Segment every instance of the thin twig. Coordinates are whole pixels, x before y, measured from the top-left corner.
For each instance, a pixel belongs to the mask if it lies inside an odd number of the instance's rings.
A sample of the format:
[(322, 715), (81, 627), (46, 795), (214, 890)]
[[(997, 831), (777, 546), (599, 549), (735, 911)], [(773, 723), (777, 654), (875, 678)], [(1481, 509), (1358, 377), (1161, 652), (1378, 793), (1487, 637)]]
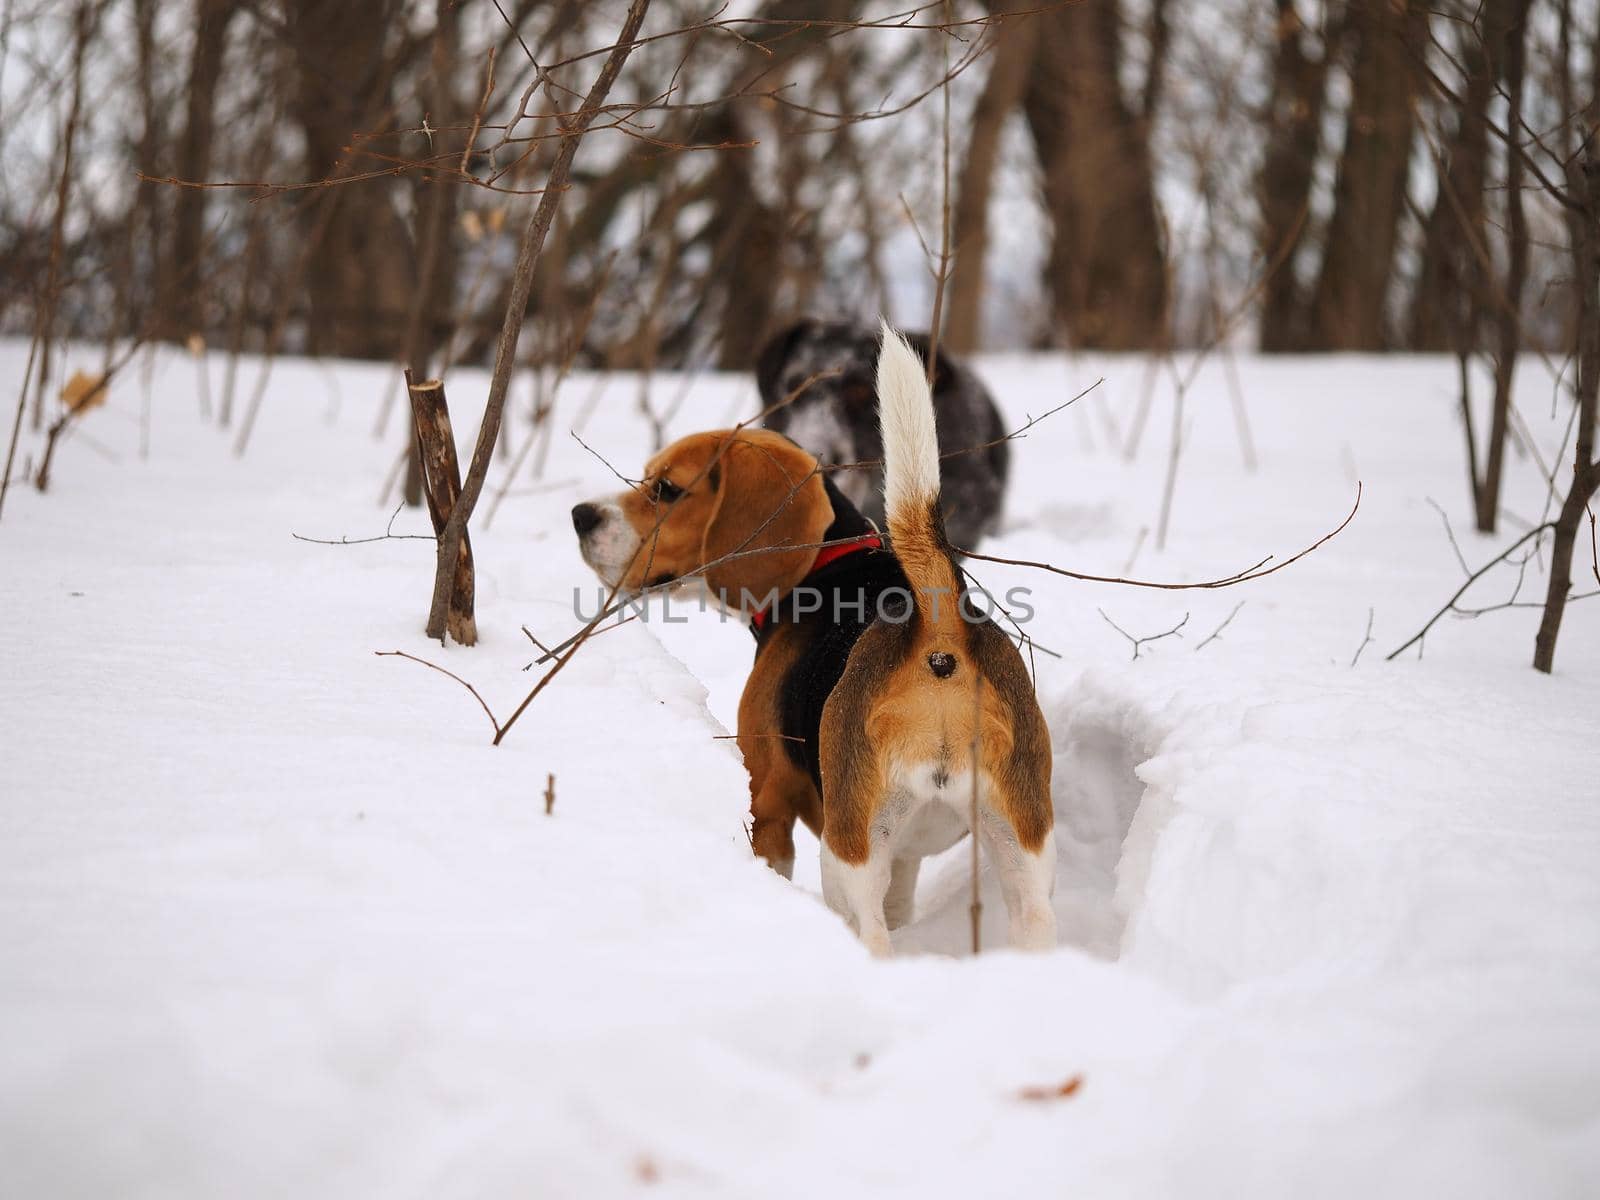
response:
[(433, 534), (421, 535), (396, 535), (392, 533), (392, 525), (405, 506), (403, 501), (391, 514), (384, 534), (370, 537), (351, 538), (346, 535), (336, 539), (329, 539), (310, 537), (291, 532), (291, 536), (296, 540), (309, 543), (340, 546), (364, 544), (389, 540), (418, 540), (437, 541)]
[(1451, 547), (1454, 552), (1463, 574), (1470, 574), (1471, 570), (1468, 566), (1454, 533), (1449, 517), (1443, 508), (1430, 497), (1424, 497), (1426, 503), (1430, 505), (1439, 515), (1444, 526)]
[(1504, 561), (1516, 550), (1529, 541), (1555, 528), (1555, 522), (1547, 522), (1529, 530), (1492, 558), (1476, 571), (1472, 572), (1445, 604), (1427, 622), (1421, 629), (1403, 644), (1386, 656), (1386, 661), (1392, 661), (1400, 654), (1415, 644), (1420, 646), (1428, 632), (1445, 614), (1455, 609), (1456, 603), (1474, 583), (1494, 567)]
[(39, 343), (37, 332), (31, 341), (29, 354), (20, 386), (17, 410), (6, 459), (3, 476), (0, 476), (0, 512), (3, 512), (4, 500), (10, 484), (14, 459), (19, 439), (26, 406), (29, 381), (33, 370)]
[(984, 555), (961, 547), (953, 547), (959, 554), (972, 559), (1008, 565), (1034, 568), (1081, 581), (1107, 583), (1162, 590), (1214, 590), (1263, 578), (1289, 566), (1315, 551), (1346, 528), (1359, 510), (1363, 485), (1358, 481), (1357, 495), (1351, 511), (1338, 526), (1309, 546), (1287, 559), (1269, 566), (1274, 556), (1267, 556), (1248, 568), (1233, 575), (1207, 581), (1169, 583), (1096, 575), (1073, 571), (1044, 562)]
[(1191, 617), (1187, 611), (1181, 621), (1174, 627), (1161, 633), (1142, 637), (1136, 637), (1125, 630), (1109, 617), (1103, 609), (1096, 608), (1104, 621), (1131, 643), (1133, 650), (1132, 660), (1137, 662), (1143, 645), (1169, 637), (1182, 637), (1181, 632)]
[(502, 728), (487, 704), (473, 685), (447, 669), (429, 661), (403, 651), (374, 651), (375, 655), (380, 657), (397, 656), (427, 667), (448, 677), (464, 687), (479, 704), (494, 728), (498, 737)]
[(1223, 622), (1195, 648), (1196, 653), (1215, 640), (1219, 640), (1221, 634), (1247, 602), (1241, 600), (1234, 608)]
[(1375, 610), (1370, 606), (1363, 640), (1352, 658), (1350, 665), (1352, 669), (1356, 666), (1362, 653), (1367, 646), (1373, 642), (1372, 632)]
[[(991, 440), (940, 453), (938, 458), (942, 461), (985, 450), (1009, 441), (1023, 439), (1031, 429), (1045, 420), (1071, 406), (1098, 388), (1105, 380), (1101, 377), (1067, 400), (1045, 411), (1037, 417), (1029, 417), (1024, 424), (1015, 430)], [(840, 464), (826, 464), (822, 469), (828, 472), (876, 468), (883, 467), (883, 459), (864, 459)]]
[(1597, 542), (1596, 527), (1596, 515), (1592, 507), (1586, 506), (1591, 528), (1591, 543), (1592, 567), (1597, 583), (1600, 583), (1600, 542)]

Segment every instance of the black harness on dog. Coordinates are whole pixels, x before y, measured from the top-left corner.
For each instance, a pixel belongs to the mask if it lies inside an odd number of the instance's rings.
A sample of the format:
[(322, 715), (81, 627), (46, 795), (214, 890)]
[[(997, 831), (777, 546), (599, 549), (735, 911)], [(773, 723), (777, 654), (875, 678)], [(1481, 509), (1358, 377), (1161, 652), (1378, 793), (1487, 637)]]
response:
[(797, 625), (803, 644), (798, 656), (780, 684), (780, 733), (785, 736), (785, 749), (794, 762), (808, 771), (820, 792), (819, 731), (823, 707), (841, 677), (852, 648), (868, 627), (878, 619), (903, 620), (910, 615), (910, 584), (899, 563), (870, 522), (824, 476), (824, 484), (836, 517), (822, 540), (859, 539), (855, 544), (829, 548), (818, 555), (820, 563), (792, 590), (752, 617), (751, 630), (757, 640), (757, 656), (776, 627)]

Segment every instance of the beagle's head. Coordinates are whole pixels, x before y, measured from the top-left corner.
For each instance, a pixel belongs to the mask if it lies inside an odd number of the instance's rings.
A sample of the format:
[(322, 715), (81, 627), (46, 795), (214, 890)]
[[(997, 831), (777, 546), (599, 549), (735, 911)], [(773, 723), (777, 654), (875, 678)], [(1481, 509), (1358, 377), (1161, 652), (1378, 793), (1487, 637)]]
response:
[(730, 609), (758, 608), (771, 591), (785, 592), (803, 579), (834, 516), (816, 459), (779, 433), (760, 428), (697, 433), (666, 447), (647, 462), (641, 482), (625, 492), (576, 504), (571, 513), (583, 558), (604, 582), (627, 594), (681, 579), (709, 566), (700, 577), (714, 597)]

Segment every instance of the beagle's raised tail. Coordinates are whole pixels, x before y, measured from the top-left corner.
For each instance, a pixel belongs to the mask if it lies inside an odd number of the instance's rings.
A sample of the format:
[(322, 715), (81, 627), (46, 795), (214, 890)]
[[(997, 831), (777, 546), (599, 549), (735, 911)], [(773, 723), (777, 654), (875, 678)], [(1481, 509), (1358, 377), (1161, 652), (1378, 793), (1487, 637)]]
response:
[(962, 588), (946, 535), (940, 504), (940, 456), (933, 403), (924, 365), (903, 337), (883, 322), (876, 380), (884, 457), (886, 515), (892, 546), (910, 582), (919, 630), (931, 669), (942, 678), (951, 674), (965, 641), (958, 607)]

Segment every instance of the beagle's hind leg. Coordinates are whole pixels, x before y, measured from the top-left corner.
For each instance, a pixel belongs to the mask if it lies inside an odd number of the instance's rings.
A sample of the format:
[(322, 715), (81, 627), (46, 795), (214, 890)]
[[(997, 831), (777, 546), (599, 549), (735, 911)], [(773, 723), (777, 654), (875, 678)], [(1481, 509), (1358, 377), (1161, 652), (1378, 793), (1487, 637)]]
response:
[(1013, 948), (1033, 950), (1051, 949), (1057, 945), (1056, 920), (1052, 904), (1057, 864), (1053, 829), (1047, 831), (1036, 849), (1030, 851), (1023, 843), (1011, 822), (993, 808), (985, 807), (980, 814), (980, 828), (984, 845), (999, 881), (1008, 916), (1009, 940)]
[(910, 870), (894, 859), (892, 850), (911, 806), (911, 797), (902, 789), (892, 787), (884, 789), (880, 778), (864, 777), (855, 779), (856, 784), (871, 783), (884, 793), (881, 802), (870, 806), (858, 803), (833, 806), (831, 797), (822, 839), (821, 868), (824, 897), (830, 907), (845, 917), (874, 956), (886, 957), (892, 953), (888, 929), (904, 923), (903, 915), (908, 916), (918, 860), (908, 859)]
[(824, 837), (821, 850), (821, 874), (824, 898), (829, 907), (843, 916), (874, 957), (888, 957), (893, 953), (884, 912), (884, 900), (890, 884), (891, 864), (886, 850), (881, 847), (859, 864), (850, 864), (839, 856)]
[(824, 800), (821, 863), (824, 897), (831, 908), (845, 916), (872, 953), (882, 957), (892, 953), (884, 907), (893, 876), (892, 852), (898, 827), (906, 815), (909, 796), (891, 784), (881, 743), (882, 722), (875, 710), (887, 676), (901, 659), (902, 627), (880, 622), (867, 629), (852, 651), (844, 673), (825, 703), (819, 733)]
[(901, 855), (891, 861), (890, 878), (884, 901), (884, 909), (887, 926), (891, 930), (898, 929), (909, 923), (913, 914), (915, 889), (922, 859), (915, 855)]

